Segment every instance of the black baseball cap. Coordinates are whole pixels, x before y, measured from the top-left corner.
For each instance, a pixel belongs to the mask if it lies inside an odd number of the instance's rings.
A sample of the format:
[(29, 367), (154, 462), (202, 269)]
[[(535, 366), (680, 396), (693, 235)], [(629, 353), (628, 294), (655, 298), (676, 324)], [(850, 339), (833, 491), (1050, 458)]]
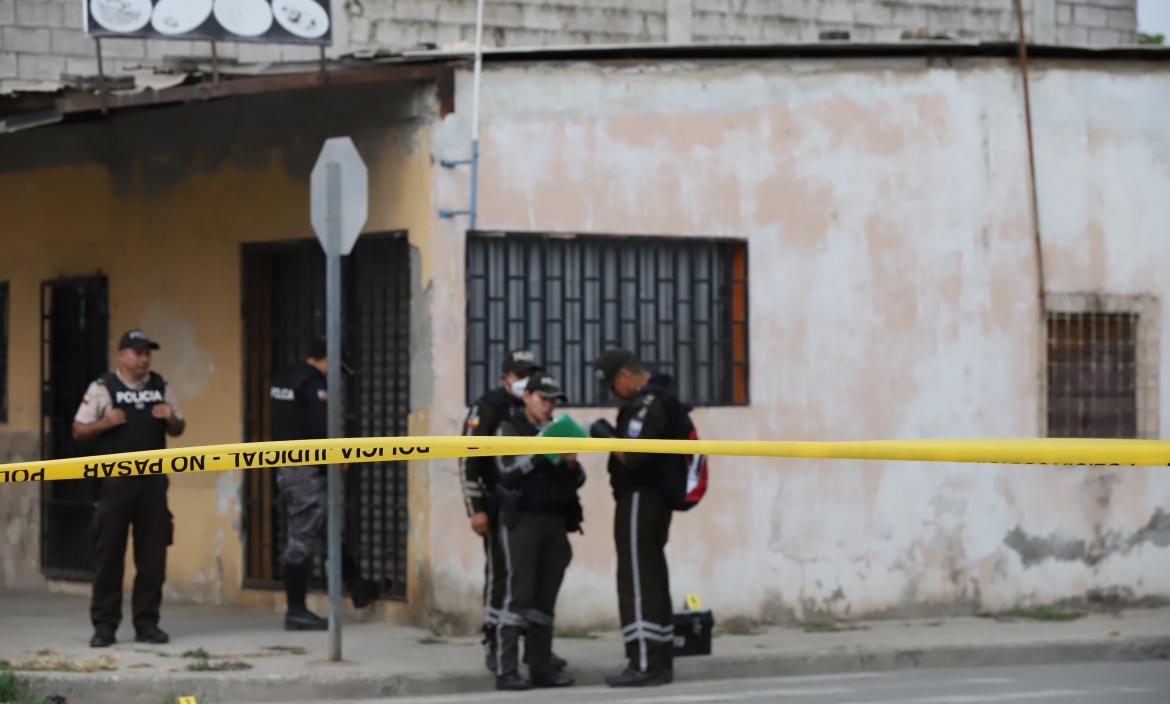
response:
[(119, 351), (129, 348), (148, 348), (154, 350), (160, 349), (160, 345), (156, 342), (150, 339), (147, 333), (141, 329), (136, 328), (126, 331), (121, 337), (117, 348)]
[(523, 349), (510, 351), (504, 358), (501, 371), (502, 374), (512, 373), (523, 375), (542, 370), (542, 367), (538, 364), (534, 353), (529, 350)]
[(624, 349), (616, 348), (605, 351), (592, 363), (598, 380), (607, 389), (621, 370), (631, 365), (640, 363), (639, 358), (633, 353)]
[(542, 374), (533, 374), (529, 379), (525, 390), (530, 393), (536, 393), (544, 397), (567, 402), (567, 397), (554, 377)]
[[(309, 339), (307, 357), (319, 360), (326, 359), (328, 355), (327, 342), (327, 337), (318, 335), (313, 336)], [(342, 357), (341, 368), (342, 372), (351, 375), (355, 372), (347, 363), (346, 355), (343, 353)]]

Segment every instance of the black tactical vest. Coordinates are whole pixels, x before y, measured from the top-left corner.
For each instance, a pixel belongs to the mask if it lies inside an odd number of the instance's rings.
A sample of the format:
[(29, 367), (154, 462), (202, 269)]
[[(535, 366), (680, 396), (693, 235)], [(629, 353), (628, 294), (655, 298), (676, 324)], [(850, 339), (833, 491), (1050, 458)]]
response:
[[(543, 455), (533, 455), (534, 468), (520, 480), (516, 489), (522, 493), (519, 503), (520, 509), (533, 512), (571, 514), (578, 506), (576, 475), (563, 465), (556, 465)], [(529, 422), (521, 407), (506, 420), (523, 436), (536, 436), (540, 431)]]
[(115, 373), (107, 374), (99, 380), (108, 390), (113, 407), (125, 412), (126, 423), (106, 431), (97, 440), (101, 452), (116, 453), (162, 449), (166, 447), (166, 421), (152, 417), (152, 407), (165, 401), (166, 382), (159, 374), (151, 372), (143, 389), (132, 389), (125, 385)]
[(301, 363), (282, 370), (275, 375), (269, 391), (270, 403), (270, 431), (272, 440), (291, 440), (314, 439), (314, 435), (311, 431), (309, 404), (315, 400), (308, 398), (310, 382), (320, 379), (322, 388), (324, 387), (324, 377), (319, 370), (307, 363)]
[[(673, 379), (666, 375), (655, 374), (631, 399), (620, 407), (616, 427), (616, 438), (631, 438), (631, 424), (640, 424), (654, 403), (664, 404), (670, 423), (666, 438), (646, 438), (651, 439), (681, 439), (674, 419), (677, 414), (672, 411), (681, 406), (673, 391)], [(646, 488), (660, 489), (664, 481), (663, 474), (679, 466), (681, 455), (654, 454), (649, 465), (634, 469), (628, 468), (611, 455), (607, 467), (615, 497), (630, 491)], [(639, 432), (632, 437), (641, 437)]]

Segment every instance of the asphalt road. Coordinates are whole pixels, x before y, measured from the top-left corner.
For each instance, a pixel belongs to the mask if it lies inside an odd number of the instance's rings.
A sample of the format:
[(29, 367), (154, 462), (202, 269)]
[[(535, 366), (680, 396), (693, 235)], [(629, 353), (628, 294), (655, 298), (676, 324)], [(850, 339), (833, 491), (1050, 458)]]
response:
[(563, 702), (567, 704), (700, 704), (725, 702), (746, 703), (782, 702), (796, 704), (1019, 704), (1170, 704), (1170, 662), (1146, 662), (1142, 663), (1103, 663), (950, 670), (924, 670), (680, 683), (644, 690), (618, 690), (594, 687), (536, 691), (525, 693), (490, 693), (352, 701), (337, 704), (459, 704), (475, 702)]

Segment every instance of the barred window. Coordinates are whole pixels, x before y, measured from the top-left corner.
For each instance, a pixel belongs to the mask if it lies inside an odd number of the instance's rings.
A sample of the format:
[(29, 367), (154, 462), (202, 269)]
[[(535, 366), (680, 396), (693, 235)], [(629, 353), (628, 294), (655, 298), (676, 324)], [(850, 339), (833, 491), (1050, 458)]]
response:
[(1047, 317), (1047, 435), (1053, 437), (1136, 438), (1156, 437), (1156, 378), (1150, 338), (1141, 300), (1125, 297), (1065, 296), (1063, 310), (1049, 310)]
[(0, 282), (0, 423), (6, 423), (8, 419), (8, 360), (9, 326), (9, 282)]
[(545, 369), (560, 380), (572, 405), (604, 405), (609, 399), (597, 382), (590, 363), (604, 350), (619, 346), (635, 352), (650, 370), (674, 376), (681, 399), (697, 405), (731, 405), (748, 403), (747, 251), (743, 240), (615, 236), (470, 233), (467, 244), (467, 398), (469, 402), (498, 383), (501, 360), (510, 349), (527, 348), (535, 352)]

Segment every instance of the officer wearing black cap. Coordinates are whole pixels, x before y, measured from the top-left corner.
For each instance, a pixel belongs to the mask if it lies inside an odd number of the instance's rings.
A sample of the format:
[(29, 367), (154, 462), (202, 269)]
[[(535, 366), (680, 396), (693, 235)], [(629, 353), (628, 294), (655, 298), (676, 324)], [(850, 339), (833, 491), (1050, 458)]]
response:
[[(671, 470), (677, 462), (677, 456), (640, 453), (611, 453), (608, 465), (616, 505), (614, 531), (618, 561), (618, 600), (628, 665), (622, 673), (606, 678), (606, 684), (616, 687), (665, 685), (673, 680), (673, 612), (669, 589), (669, 571), (664, 550), (668, 539), (672, 512), (662, 491), (663, 473)], [(612, 349), (603, 353), (593, 364), (602, 386), (622, 401), (615, 428), (604, 421), (598, 421), (591, 429), (591, 435), (623, 438), (668, 439), (672, 437), (671, 410), (680, 404), (672, 391), (673, 381), (669, 376), (651, 374), (633, 353), (620, 349)]]
[[(464, 500), (472, 531), (483, 539), (485, 554), (484, 623), (485, 665), (494, 673), (496, 666), (496, 628), (505, 589), (505, 567), (494, 516), (494, 496), (497, 480), (495, 463), (493, 457), (473, 457), (460, 459), (460, 474)], [(522, 395), (528, 378), (541, 367), (530, 350), (513, 350), (506, 355), (501, 368), (500, 385), (477, 399), (470, 407), (464, 423), (464, 434), (471, 436), (495, 436), (501, 422), (512, 414), (515, 409), (523, 407)]]
[[(284, 499), (286, 539), (282, 557), (282, 573), (287, 599), (287, 608), (284, 622), (286, 630), (327, 630), (329, 621), (308, 610), (306, 601), (315, 550), (325, 528), (327, 516), (327, 485), (324, 467), (318, 466), (281, 467), (277, 471), (277, 484)], [(280, 371), (274, 376), (270, 391), (271, 424), (269, 433), (274, 441), (328, 438), (327, 416), (328, 400), (326, 377), (329, 363), (325, 338), (315, 337), (310, 340), (308, 357), (302, 362)], [(362, 578), (358, 562), (343, 541), (342, 558), (343, 580), (348, 587), (355, 607), (364, 608), (379, 597), (379, 586)]]
[[(581, 530), (582, 514), (577, 491), (586, 478), (574, 454), (554, 456), (541, 455), (497, 456), (500, 490), (499, 531), (506, 573), (504, 598), (496, 636), (496, 688), (502, 690), (523, 690), (535, 687), (561, 687), (573, 685), (573, 679), (553, 662), (552, 647), (555, 602), (572, 552), (566, 533)], [(523, 405), (500, 424), (498, 436), (536, 436), (551, 420), (557, 401), (567, 400), (554, 378), (538, 372), (530, 377), (523, 393)], [(518, 639), (525, 630), (528, 680), (519, 674)]]
[[(90, 615), (95, 630), (90, 647), (106, 647), (116, 642), (116, 633), (122, 617), (122, 589), (127, 541), (132, 528), (136, 574), (132, 594), (132, 616), (138, 642), (160, 644), (169, 642), (169, 636), (158, 627), (167, 549), (173, 539), (173, 518), (167, 507), (168, 478), (164, 475), (107, 478), (102, 480), (91, 529), (95, 567)], [(179, 436), (186, 426), (169, 386), (160, 375), (150, 370), (152, 351), (160, 348), (142, 329), (131, 329), (122, 335), (117, 348), (118, 369), (91, 382), (73, 421), (72, 434), (77, 441), (95, 441), (95, 452), (100, 454), (165, 449), (167, 435)]]

